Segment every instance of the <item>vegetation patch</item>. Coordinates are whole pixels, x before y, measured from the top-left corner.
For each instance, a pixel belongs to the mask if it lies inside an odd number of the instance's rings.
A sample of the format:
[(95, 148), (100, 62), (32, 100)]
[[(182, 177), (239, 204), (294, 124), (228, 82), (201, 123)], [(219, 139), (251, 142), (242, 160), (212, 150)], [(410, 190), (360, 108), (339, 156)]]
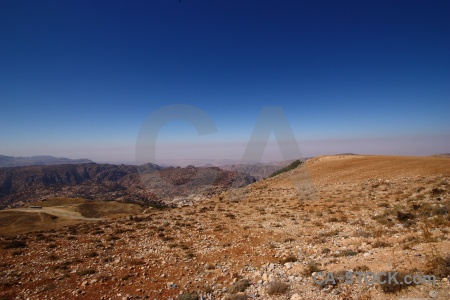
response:
[(4, 242), (2, 246), (4, 250), (5, 249), (11, 249), (22, 248), (26, 248), (27, 246), (26, 242), (21, 240), (11, 240), (13, 241), (8, 241)]
[(299, 160), (296, 160), (289, 165), (271, 174), (269, 177), (273, 177), (278, 175), (292, 170), (296, 168), (302, 164), (303, 163)]
[(76, 275), (83, 276), (94, 274), (96, 273), (96, 270), (92, 268), (87, 268), (89, 269), (83, 269), (78, 271)]
[(289, 285), (285, 283), (278, 281), (274, 281), (276, 282), (273, 282), (268, 285), (267, 292), (270, 295), (276, 295), (283, 294), (287, 293), (289, 289)]
[(428, 274), (432, 274), (440, 278), (450, 277), (450, 255), (443, 257), (439, 255), (435, 255), (434, 257), (430, 259), (427, 263), (427, 272)]
[(234, 283), (233, 284), (231, 288), (230, 287), (230, 292), (231, 294), (235, 294), (239, 292), (244, 292), (250, 285), (250, 281), (246, 279), (243, 279), (238, 281)]
[(280, 263), (284, 264), (285, 263), (291, 262), (295, 262), (299, 259), (297, 257), (293, 255), (288, 255), (290, 256), (284, 257), (284, 258), (280, 260)]
[(196, 294), (192, 293), (186, 293), (184, 294), (178, 295), (177, 300), (198, 300), (198, 296)]
[[(405, 278), (409, 273), (401, 271), (402, 272), (398, 272), (397, 277), (396, 275), (397, 282), (393, 280), (389, 281), (388, 274), (390, 273), (385, 271), (386, 275), (381, 275), (380, 278), (380, 282), (384, 282), (386, 283), (380, 285), (381, 289), (384, 293), (397, 293), (413, 284), (411, 281), (411, 283), (407, 283), (405, 282)], [(395, 271), (390, 271), (391, 275), (395, 273)]]
[(303, 271), (303, 275), (306, 276), (310, 276), (312, 273), (322, 271), (319, 264), (316, 262), (309, 262), (308, 264)]

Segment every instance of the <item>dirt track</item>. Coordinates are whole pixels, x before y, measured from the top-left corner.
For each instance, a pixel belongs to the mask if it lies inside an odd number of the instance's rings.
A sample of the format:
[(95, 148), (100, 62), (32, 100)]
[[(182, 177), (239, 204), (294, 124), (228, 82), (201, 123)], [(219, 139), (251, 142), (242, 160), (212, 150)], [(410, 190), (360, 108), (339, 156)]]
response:
[(65, 208), (51, 207), (43, 207), (39, 209), (37, 208), (22, 208), (6, 210), (4, 211), (16, 211), (32, 213), (46, 213), (59, 217), (68, 218), (66, 219), (87, 220), (105, 220), (102, 218), (89, 218), (82, 216), (77, 212), (63, 209)]

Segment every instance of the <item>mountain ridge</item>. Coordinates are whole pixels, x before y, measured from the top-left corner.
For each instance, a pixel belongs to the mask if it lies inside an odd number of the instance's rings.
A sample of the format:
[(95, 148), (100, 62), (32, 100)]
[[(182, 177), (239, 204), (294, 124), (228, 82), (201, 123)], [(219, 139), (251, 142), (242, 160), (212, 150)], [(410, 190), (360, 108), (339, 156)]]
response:
[(46, 156), (47, 155), (41, 156), (19, 157), (12, 156), (0, 155), (0, 167), (9, 167), (32, 166), (49, 165), (72, 164), (89, 163), (93, 163), (93, 161), (88, 159), (71, 159), (62, 157)]

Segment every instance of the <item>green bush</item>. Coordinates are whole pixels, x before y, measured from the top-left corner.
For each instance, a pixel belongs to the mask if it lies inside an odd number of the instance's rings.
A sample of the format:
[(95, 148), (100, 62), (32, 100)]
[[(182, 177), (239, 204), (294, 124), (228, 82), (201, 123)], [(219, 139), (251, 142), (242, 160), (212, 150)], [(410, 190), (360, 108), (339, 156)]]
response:
[(296, 160), (289, 165), (271, 174), (269, 177), (273, 177), (283, 173), (294, 169), (301, 165), (303, 163), (299, 160)]

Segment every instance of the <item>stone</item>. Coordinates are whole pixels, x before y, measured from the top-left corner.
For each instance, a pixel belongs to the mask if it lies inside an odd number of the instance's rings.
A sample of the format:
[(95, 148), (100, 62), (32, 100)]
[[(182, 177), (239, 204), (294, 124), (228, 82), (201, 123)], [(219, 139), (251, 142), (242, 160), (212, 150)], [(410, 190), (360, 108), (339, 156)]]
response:
[(438, 296), (438, 292), (434, 290), (430, 290), (429, 295), (431, 298), (437, 298)]
[(291, 300), (302, 300), (301, 296), (298, 294), (296, 293), (292, 295), (290, 299)]
[(333, 289), (332, 292), (333, 295), (339, 295), (340, 294), (340, 290), (338, 289)]

